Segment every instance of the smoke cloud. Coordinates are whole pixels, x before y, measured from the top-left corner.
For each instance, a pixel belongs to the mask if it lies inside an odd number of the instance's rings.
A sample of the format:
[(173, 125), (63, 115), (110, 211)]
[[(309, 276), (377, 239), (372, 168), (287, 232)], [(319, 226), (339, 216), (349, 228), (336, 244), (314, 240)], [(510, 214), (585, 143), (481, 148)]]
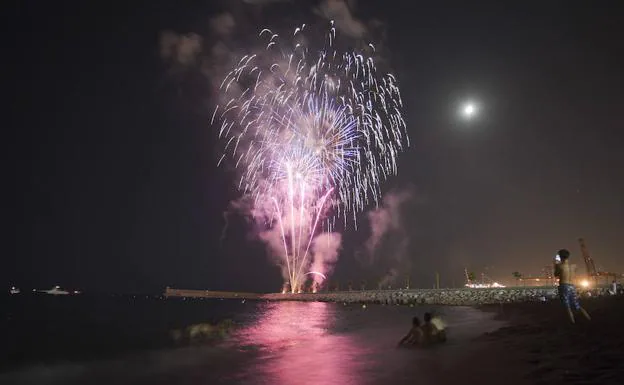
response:
[(391, 268), (386, 274), (379, 282), (378, 285), (380, 289), (387, 288), (385, 287), (390, 286), (396, 282), (398, 277), (399, 277), (399, 273), (397, 269), (395, 268)]
[(285, 258), (284, 251), (283, 239), (280, 231), (278, 227), (274, 226), (264, 230), (261, 230), (257, 233), (257, 237), (266, 244), (267, 248), (268, 255), (274, 258), (275, 260), (280, 266), (283, 278), (286, 280), (288, 279), (288, 273), (287, 266), (284, 259)]
[[(337, 233), (322, 233), (315, 237), (312, 244), (313, 261), (310, 270), (326, 275), (328, 275), (332, 273), (334, 266), (338, 259), (339, 253), (341, 249), (342, 237), (340, 233)], [(314, 280), (318, 285), (322, 284), (323, 278), (315, 275)]]
[(166, 31), (161, 34), (160, 41), (160, 52), (161, 58), (171, 64), (175, 65), (188, 66), (196, 64), (199, 56), (202, 51), (202, 37), (195, 33), (191, 33), (184, 35), (170, 31)]
[(318, 15), (323, 17), (328, 20), (334, 20), (337, 29), (350, 37), (359, 39), (364, 37), (367, 32), (367, 28), (365, 27), (364, 23), (357, 19), (352, 14), (352, 10), (355, 6), (355, 1), (327, 0), (321, 2), (321, 4), (313, 11)]
[[(159, 39), (161, 57), (171, 69), (198, 69), (216, 88), (227, 73), (235, 60), (249, 52), (249, 42), (255, 42), (259, 30), (266, 27), (271, 28), (273, 24), (283, 24), (285, 20), (272, 20), (272, 5), (291, 2), (290, 0), (230, 0), (222, 2), (226, 10), (208, 20), (208, 33), (205, 37), (193, 32), (184, 34), (164, 30)], [(328, 21), (333, 20), (338, 31), (345, 36), (355, 39), (361, 45), (369, 43), (363, 39), (375, 36), (377, 54), (385, 39), (385, 33), (382, 23), (375, 19), (367, 23), (355, 17), (356, 0), (323, 0), (310, 9), (310, 16), (314, 15)], [(248, 48), (240, 51), (240, 47)]]
[(231, 36), (236, 26), (236, 23), (233, 16), (229, 13), (224, 13), (214, 17), (209, 20), (209, 25), (212, 32), (221, 37), (226, 37)]
[(403, 214), (406, 206), (414, 201), (415, 196), (412, 189), (397, 191), (391, 191), (383, 197), (382, 205), (368, 213), (368, 219), (371, 233), (364, 245), (364, 251), (360, 253), (358, 259), (365, 265), (369, 266), (378, 265), (382, 268), (388, 268), (388, 271), (378, 284), (385, 286), (394, 283), (399, 275), (399, 269), (409, 269), (409, 260), (406, 258), (410, 242), (405, 227)]
[(369, 256), (372, 258), (384, 239), (384, 237), (390, 233), (400, 233), (404, 234), (401, 212), (403, 205), (413, 199), (413, 192), (410, 190), (395, 192), (391, 192), (385, 195), (381, 206), (374, 210), (368, 212), (368, 219), (371, 231), (371, 235), (365, 243), (365, 247)]

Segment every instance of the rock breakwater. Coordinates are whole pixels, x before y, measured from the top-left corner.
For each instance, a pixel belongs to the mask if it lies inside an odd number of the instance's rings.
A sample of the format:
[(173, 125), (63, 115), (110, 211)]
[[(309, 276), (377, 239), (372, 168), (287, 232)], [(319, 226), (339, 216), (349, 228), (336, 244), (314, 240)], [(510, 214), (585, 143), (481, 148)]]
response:
[[(312, 293), (292, 294), (267, 294), (260, 298), (269, 300), (316, 301), (329, 302), (390, 304), (403, 305), (419, 305), (423, 304), (465, 306), (506, 303), (544, 301), (557, 299), (557, 287), (509, 287), (507, 288), (492, 288), (474, 289), (470, 288), (436, 289), (390, 290), (380, 290)], [(579, 294), (584, 297), (599, 296), (609, 294), (606, 288), (595, 288), (587, 290), (582, 290)]]

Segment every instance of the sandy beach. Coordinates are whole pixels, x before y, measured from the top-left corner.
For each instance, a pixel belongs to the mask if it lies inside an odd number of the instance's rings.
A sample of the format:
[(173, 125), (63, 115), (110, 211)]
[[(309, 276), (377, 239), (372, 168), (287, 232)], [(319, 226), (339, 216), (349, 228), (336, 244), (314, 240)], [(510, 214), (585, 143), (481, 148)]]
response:
[(478, 380), (483, 384), (624, 384), (624, 367), (621, 362), (623, 357), (624, 337), (622, 330), (624, 323), (624, 297), (604, 297), (582, 300), (582, 304), (592, 316), (591, 322), (579, 317), (574, 325), (569, 322), (562, 306), (559, 302), (494, 305), (480, 307), (483, 311), (495, 312), (498, 319), (507, 322), (506, 326), (478, 338), (474, 343), (480, 353), (463, 362), (457, 367), (466, 374), (461, 378)]

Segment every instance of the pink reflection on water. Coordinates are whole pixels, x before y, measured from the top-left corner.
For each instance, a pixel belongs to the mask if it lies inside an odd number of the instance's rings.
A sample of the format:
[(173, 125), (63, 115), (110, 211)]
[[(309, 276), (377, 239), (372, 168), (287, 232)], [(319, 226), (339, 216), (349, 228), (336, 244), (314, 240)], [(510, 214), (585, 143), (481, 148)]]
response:
[(268, 379), (266, 383), (279, 385), (306, 384), (365, 384), (365, 369), (367, 365), (368, 350), (348, 335), (332, 334), (330, 328), (334, 326), (336, 320), (335, 307), (331, 304), (321, 303), (277, 302), (268, 304), (258, 321), (238, 333), (238, 341), (242, 346), (259, 346), (261, 357), (250, 367), (245, 370), (244, 377), (256, 378), (261, 377)]

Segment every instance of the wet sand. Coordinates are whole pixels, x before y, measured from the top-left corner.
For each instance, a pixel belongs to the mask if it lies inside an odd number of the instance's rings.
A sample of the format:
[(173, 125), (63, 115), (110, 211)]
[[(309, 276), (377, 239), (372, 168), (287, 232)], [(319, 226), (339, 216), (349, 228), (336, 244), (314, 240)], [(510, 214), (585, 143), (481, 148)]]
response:
[(560, 302), (513, 304), (482, 306), (481, 310), (495, 313), (498, 319), (505, 321), (507, 325), (493, 332), (487, 333), (473, 342), (480, 352), (465, 360), (455, 368), (459, 371), (464, 370), (466, 374), (460, 378), (479, 380), (481, 385), (490, 384), (599, 384), (603, 385), (624, 384), (624, 330), (624, 297), (604, 297), (580, 301), (593, 318), (589, 322), (579, 315), (576, 324), (570, 323)]

